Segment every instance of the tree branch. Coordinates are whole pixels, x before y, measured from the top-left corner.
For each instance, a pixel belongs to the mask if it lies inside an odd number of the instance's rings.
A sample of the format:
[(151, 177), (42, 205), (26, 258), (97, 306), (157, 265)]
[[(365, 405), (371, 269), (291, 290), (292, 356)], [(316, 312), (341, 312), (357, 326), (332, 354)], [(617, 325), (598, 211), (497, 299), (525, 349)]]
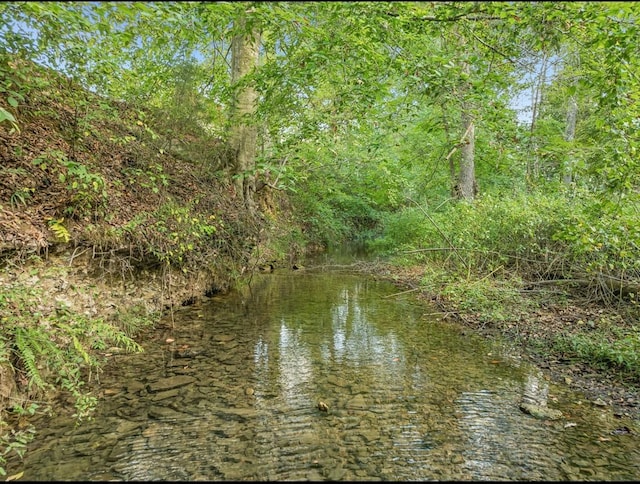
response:
[[(411, 20), (423, 21), (436, 22), (455, 22), (463, 19), (471, 21), (496, 20), (500, 20), (503, 18), (494, 16), (470, 16), (469, 17), (470, 13), (463, 13), (450, 17), (425, 16), (419, 17), (415, 17)], [(388, 16), (397, 17), (401, 16), (397, 13), (393, 12), (386, 12)]]
[(472, 33), (473, 38), (479, 42), (484, 46), (495, 53), (504, 58), (514, 65), (518, 65), (523, 68), (525, 66), (518, 61), (513, 59), (509, 56), (486, 42), (480, 38), (474, 33)]

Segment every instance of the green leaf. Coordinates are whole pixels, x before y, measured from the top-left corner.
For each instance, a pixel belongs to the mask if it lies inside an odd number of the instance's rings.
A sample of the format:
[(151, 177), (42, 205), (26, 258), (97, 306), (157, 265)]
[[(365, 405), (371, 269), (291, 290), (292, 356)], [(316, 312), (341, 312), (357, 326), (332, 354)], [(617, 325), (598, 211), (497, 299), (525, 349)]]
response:
[(0, 107), (0, 122), (7, 120), (10, 122), (15, 124), (17, 122), (14, 116), (9, 112), (4, 109), (5, 108)]

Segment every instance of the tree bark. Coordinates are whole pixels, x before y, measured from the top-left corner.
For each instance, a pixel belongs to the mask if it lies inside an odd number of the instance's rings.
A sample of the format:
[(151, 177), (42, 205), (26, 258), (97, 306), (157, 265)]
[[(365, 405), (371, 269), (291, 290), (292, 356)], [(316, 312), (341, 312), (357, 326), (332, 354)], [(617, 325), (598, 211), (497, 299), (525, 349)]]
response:
[(546, 76), (548, 65), (548, 57), (545, 52), (542, 59), (540, 72), (534, 82), (532, 97), (532, 114), (530, 128), (530, 140), (529, 155), (527, 165), (527, 176), (531, 181), (535, 180), (539, 177), (540, 165), (538, 151), (538, 141), (536, 137), (536, 125), (543, 99), (543, 93), (546, 83)]
[[(463, 199), (469, 201), (473, 201), (477, 194), (477, 187), (475, 175), (475, 129), (473, 117), (470, 104), (464, 100), (462, 103), (462, 127), (464, 135), (461, 141), (461, 156), (456, 191), (456, 195), (459, 199)], [(464, 72), (468, 75), (470, 74), (470, 68), (468, 63), (464, 62), (463, 67)]]
[[(577, 121), (577, 114), (578, 108), (577, 101), (573, 95), (569, 100), (564, 138), (568, 143), (573, 144)], [(562, 168), (562, 180), (565, 185), (570, 185), (572, 181), (572, 172), (573, 160), (569, 157)]]
[(257, 145), (257, 127), (253, 118), (255, 112), (258, 95), (254, 85), (241, 83), (244, 77), (250, 73), (257, 65), (259, 56), (260, 34), (255, 28), (245, 34), (246, 18), (242, 16), (238, 21), (241, 33), (233, 37), (231, 46), (232, 60), (231, 72), (232, 76), (232, 84), (235, 91), (231, 119), (231, 144), (234, 155), (234, 178), (237, 193), (241, 194), (248, 210), (255, 211), (254, 195), (255, 191), (255, 165)]

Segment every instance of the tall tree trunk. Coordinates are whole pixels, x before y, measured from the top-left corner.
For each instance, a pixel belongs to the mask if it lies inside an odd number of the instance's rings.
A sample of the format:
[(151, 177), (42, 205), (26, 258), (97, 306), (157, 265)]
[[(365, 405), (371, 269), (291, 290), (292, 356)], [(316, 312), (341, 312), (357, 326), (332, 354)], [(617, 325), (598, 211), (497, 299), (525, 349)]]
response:
[(251, 211), (255, 210), (254, 194), (255, 190), (255, 165), (257, 145), (257, 127), (253, 118), (255, 112), (258, 95), (254, 86), (250, 84), (238, 84), (257, 65), (259, 56), (260, 35), (256, 28), (245, 34), (246, 17), (241, 17), (237, 23), (241, 33), (233, 37), (231, 46), (232, 60), (231, 72), (232, 76), (232, 82), (235, 92), (231, 118), (231, 140), (234, 156), (234, 174), (237, 193), (242, 194), (246, 208)]
[[(578, 106), (576, 95), (572, 93), (568, 100), (567, 112), (564, 139), (567, 143), (568, 147), (568, 152), (564, 164), (560, 168), (563, 185), (570, 185), (573, 180), (573, 168), (575, 165), (575, 161), (573, 158), (573, 152), (575, 135), (577, 122)], [(577, 87), (580, 71), (579, 67), (580, 63), (580, 57), (578, 51), (569, 51), (567, 56), (568, 62), (568, 67), (575, 70), (572, 76), (572, 81), (571, 86), (576, 93)]]
[[(571, 146), (574, 140), (577, 121), (577, 115), (578, 107), (577, 102), (574, 96), (571, 96), (569, 100), (564, 138)], [(572, 171), (573, 161), (569, 155), (562, 168), (562, 180), (565, 185), (569, 185), (572, 181)]]
[(545, 87), (548, 64), (548, 57), (545, 52), (541, 61), (541, 68), (536, 79), (534, 81), (532, 97), (532, 114), (530, 128), (530, 136), (529, 155), (527, 165), (527, 176), (530, 182), (536, 180), (539, 176), (539, 167), (538, 142), (535, 131), (537, 121), (543, 99), (543, 91)]
[[(462, 105), (462, 129), (464, 134), (461, 140), (461, 155), (456, 190), (456, 195), (459, 199), (463, 199), (469, 201), (473, 201), (477, 194), (477, 187), (475, 175), (475, 127), (470, 103), (463, 100)], [(468, 76), (470, 73), (470, 67), (468, 63), (464, 61), (463, 66), (463, 70)], [(468, 88), (468, 86), (462, 93), (463, 98)]]
[(462, 114), (462, 128), (464, 129), (465, 137), (462, 142), (460, 163), (458, 177), (458, 190), (459, 198), (469, 201), (473, 201), (477, 194), (477, 187), (475, 175), (475, 128), (473, 118), (468, 112), (466, 104), (463, 108), (465, 110)]

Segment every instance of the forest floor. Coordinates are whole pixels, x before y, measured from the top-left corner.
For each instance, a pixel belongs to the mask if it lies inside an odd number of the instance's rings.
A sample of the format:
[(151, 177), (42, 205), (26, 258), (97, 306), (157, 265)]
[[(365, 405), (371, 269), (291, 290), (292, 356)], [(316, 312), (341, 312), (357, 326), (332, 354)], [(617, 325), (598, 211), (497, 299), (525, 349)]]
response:
[(462, 324), (469, 331), (490, 339), (499, 339), (519, 348), (521, 355), (542, 370), (548, 379), (565, 385), (584, 394), (589, 401), (598, 406), (611, 408), (615, 416), (640, 419), (640, 382), (623, 377), (614, 370), (601, 368), (578, 361), (555, 349), (552, 342), (560, 338), (584, 337), (593, 339), (592, 330), (601, 320), (614, 321), (618, 326), (633, 325), (634, 321), (610, 306), (605, 306), (577, 294), (567, 298), (566, 294), (556, 296), (552, 293), (524, 296), (532, 299), (530, 309), (515, 318), (496, 322), (485, 322), (478, 314), (461, 312), (451, 301), (439, 294), (431, 294), (421, 289), (421, 284), (426, 272), (424, 266), (402, 267), (392, 265), (383, 267), (378, 266), (366, 269), (371, 273), (392, 281), (400, 287), (416, 293), (419, 298), (428, 299), (442, 311), (444, 319)]

